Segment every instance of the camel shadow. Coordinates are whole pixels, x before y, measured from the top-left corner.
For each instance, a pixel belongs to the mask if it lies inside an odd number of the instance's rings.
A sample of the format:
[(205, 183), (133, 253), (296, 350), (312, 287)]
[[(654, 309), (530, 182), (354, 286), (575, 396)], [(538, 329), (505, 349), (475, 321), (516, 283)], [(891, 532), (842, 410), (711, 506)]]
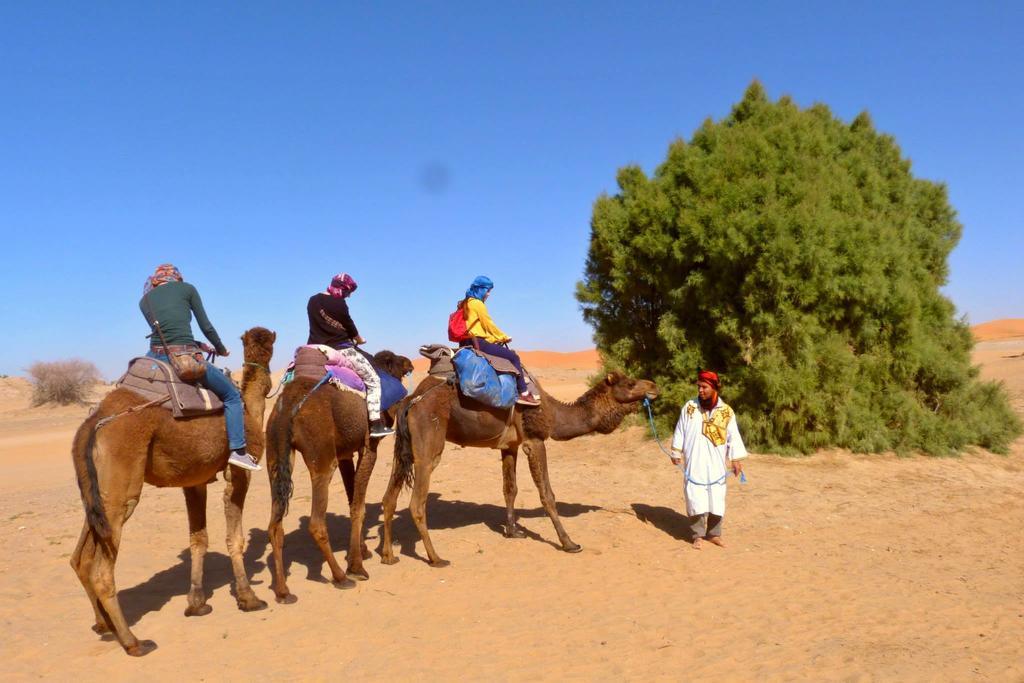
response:
[[(191, 583), (191, 557), (189, 549), (185, 548), (178, 555), (179, 563), (171, 567), (158, 572), (145, 581), (129, 588), (118, 591), (118, 597), (125, 617), (129, 625), (135, 625), (142, 617), (151, 612), (160, 610), (175, 597), (188, 595)], [(232, 584), (231, 595), (235, 594), (233, 583), (234, 575), (229, 555), (209, 551), (205, 554), (203, 583), (208, 599), (216, 589)], [(265, 567), (259, 545), (254, 541), (255, 533), (253, 533), (243, 555), (243, 562), (247, 576), (252, 577)], [(250, 582), (254, 585), (261, 583), (250, 578)], [(109, 634), (104, 638), (114, 638)]]
[[(482, 524), (495, 533), (504, 536), (506, 523), (506, 509), (504, 505), (443, 500), (439, 493), (429, 493), (427, 505), (428, 526), (429, 530), (453, 529)], [(427, 562), (426, 558), (415, 550), (420, 537), (407, 507), (397, 512), (393, 523), (392, 539), (400, 547), (399, 554)], [(540, 519), (549, 524), (548, 529), (553, 537), (554, 533), (543, 507), (527, 509), (516, 508), (516, 514), (526, 538), (544, 543), (561, 550), (561, 545), (521, 525), (524, 519)], [(556, 506), (560, 518), (569, 518), (600, 509), (600, 506), (558, 502)], [(378, 542), (377, 551), (382, 549)]]
[(641, 521), (652, 525), (667, 534), (678, 540), (692, 543), (694, 539), (692, 532), (689, 527), (688, 517), (670, 508), (662, 506), (652, 506), (633, 502), (631, 506), (637, 518)]
[[(299, 527), (284, 535), (284, 571), (288, 576), (292, 563), (298, 563), (306, 568), (308, 580), (324, 583), (331, 582), (323, 573), (325, 563), (322, 553), (310, 534), (310, 517), (307, 513), (299, 518)], [(344, 515), (327, 512), (326, 521), (327, 533), (332, 552), (336, 554), (347, 552), (351, 525), (348, 508), (346, 502)], [(262, 556), (267, 552), (270, 542), (266, 529), (253, 528), (250, 532), (251, 546), (257, 546), (257, 556)], [(376, 524), (381, 512), (381, 504), (367, 504), (366, 509), (365, 529), (369, 538), (369, 530)]]

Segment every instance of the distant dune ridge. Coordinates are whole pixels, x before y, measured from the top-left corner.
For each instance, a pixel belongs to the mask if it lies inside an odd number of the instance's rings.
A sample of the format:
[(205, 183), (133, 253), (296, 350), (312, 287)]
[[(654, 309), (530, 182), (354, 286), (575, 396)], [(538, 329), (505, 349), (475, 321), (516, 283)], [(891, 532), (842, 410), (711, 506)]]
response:
[(1024, 318), (1013, 318), (1011, 319), (1001, 319), (979, 324), (972, 327), (972, 332), (977, 342), (1007, 339), (1024, 338)]

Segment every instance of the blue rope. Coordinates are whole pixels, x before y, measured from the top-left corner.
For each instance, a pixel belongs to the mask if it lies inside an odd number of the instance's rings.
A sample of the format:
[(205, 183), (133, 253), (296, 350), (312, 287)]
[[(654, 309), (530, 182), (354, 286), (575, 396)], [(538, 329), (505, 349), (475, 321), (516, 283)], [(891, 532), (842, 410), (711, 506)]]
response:
[(305, 395), (292, 412), (292, 418), (296, 415), (309, 397), (320, 387), (330, 379), (330, 373), (326, 373), (309, 392)]
[[(653, 437), (662, 452), (671, 459), (674, 459), (670, 451), (663, 446), (658, 436), (649, 398), (643, 398), (643, 404), (647, 411), (650, 425), (652, 430)], [(686, 480), (700, 486), (709, 486), (723, 482), (728, 477), (728, 472), (715, 482), (705, 483), (695, 481), (689, 475), (688, 470), (679, 465), (679, 467), (683, 472)], [(746, 483), (747, 480), (744, 472), (740, 471), (740, 483)]]

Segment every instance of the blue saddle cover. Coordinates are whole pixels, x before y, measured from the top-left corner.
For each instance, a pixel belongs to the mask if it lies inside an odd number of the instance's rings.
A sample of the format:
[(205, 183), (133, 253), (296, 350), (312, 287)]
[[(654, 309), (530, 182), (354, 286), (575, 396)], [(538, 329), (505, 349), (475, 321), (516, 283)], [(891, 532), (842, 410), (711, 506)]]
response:
[(464, 348), (455, 354), (452, 360), (458, 378), (460, 391), (466, 396), (489, 406), (497, 408), (509, 408), (516, 402), (516, 382), (513, 376), (503, 373), (497, 373), (487, 361), (468, 348)]

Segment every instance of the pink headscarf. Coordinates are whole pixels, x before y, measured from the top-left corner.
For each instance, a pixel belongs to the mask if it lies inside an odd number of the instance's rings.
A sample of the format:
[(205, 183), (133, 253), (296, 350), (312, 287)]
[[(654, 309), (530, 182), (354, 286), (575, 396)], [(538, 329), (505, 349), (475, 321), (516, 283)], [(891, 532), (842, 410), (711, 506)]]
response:
[(179, 282), (184, 281), (180, 272), (173, 264), (163, 264), (157, 267), (153, 275), (148, 277), (144, 284), (144, 295), (156, 287), (169, 282), (175, 281)]
[(327, 293), (334, 297), (339, 297), (344, 298), (348, 296), (357, 289), (358, 286), (354, 279), (347, 273), (339, 273), (333, 277), (331, 282), (327, 289)]

